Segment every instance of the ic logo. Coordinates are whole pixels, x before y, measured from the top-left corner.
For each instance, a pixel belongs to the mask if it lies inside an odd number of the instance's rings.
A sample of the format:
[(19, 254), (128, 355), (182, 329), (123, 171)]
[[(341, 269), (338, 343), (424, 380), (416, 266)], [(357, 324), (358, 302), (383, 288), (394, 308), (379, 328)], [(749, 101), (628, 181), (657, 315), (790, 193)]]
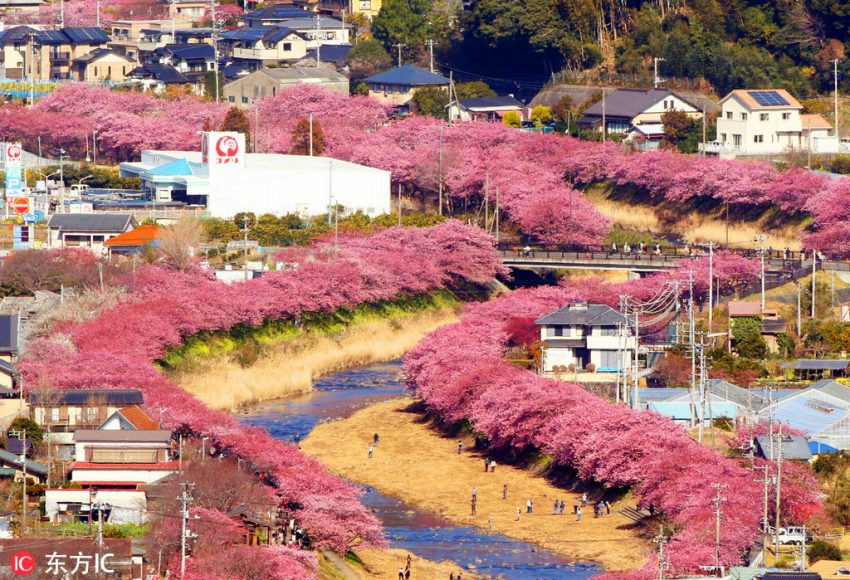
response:
[(12, 144), (7, 146), (7, 161), (16, 161), (20, 159), (21, 155), (21, 149), (19, 145), (15, 144)]
[(234, 137), (227, 135), (218, 139), (215, 146), (216, 152), (218, 156), (217, 163), (221, 164), (234, 163), (238, 163), (239, 143)]
[(19, 551), (14, 554), (11, 561), (11, 567), (13, 572), (18, 576), (27, 576), (34, 572), (35, 568), (35, 559), (29, 552), (23, 551)]

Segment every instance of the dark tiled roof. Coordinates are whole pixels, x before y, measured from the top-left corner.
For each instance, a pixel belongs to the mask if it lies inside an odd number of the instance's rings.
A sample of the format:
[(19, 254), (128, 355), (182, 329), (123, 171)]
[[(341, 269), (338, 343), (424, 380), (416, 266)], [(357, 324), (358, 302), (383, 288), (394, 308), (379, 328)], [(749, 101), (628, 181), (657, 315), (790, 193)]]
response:
[(461, 106), (469, 109), (474, 108), (519, 107), (519, 108), (523, 107), (522, 103), (513, 97), (509, 96), (499, 96), (495, 97), (488, 97), (461, 99), (458, 101)]
[(0, 352), (18, 353), (18, 316), (13, 314), (0, 315)]
[(38, 32), (38, 42), (44, 45), (57, 45), (69, 43), (69, 38), (59, 30), (44, 30)]
[(35, 34), (38, 38), (38, 32), (34, 29), (28, 26), (15, 26), (0, 33), (0, 45), (4, 45), (24, 43), (28, 42), (31, 34)]
[(596, 304), (589, 304), (584, 307), (577, 307), (571, 304), (554, 312), (542, 317), (535, 322), (539, 325), (562, 325), (615, 326), (626, 321), (624, 317), (621, 313), (606, 305)]
[(34, 391), (29, 394), (30, 405), (42, 405), (46, 404), (53, 405), (80, 406), (86, 405), (92, 402), (103, 402), (112, 406), (120, 406), (139, 405), (143, 404), (143, 397), (141, 391), (137, 389), (59, 389), (47, 391)]
[(172, 55), (180, 59), (210, 59), (214, 58), (214, 49), (211, 45), (204, 43), (194, 43), (190, 44), (169, 44), (156, 50), (153, 54), (164, 55)]
[(767, 572), (761, 576), (761, 580), (821, 580), (821, 576), (817, 573), (809, 572), (789, 572)]
[[(5, 447), (7, 451), (16, 455), (22, 455), (24, 446), (24, 441), (20, 439), (14, 437), (10, 437), (6, 439)], [(27, 437), (26, 442), (27, 453), (29, 454), (33, 447), (33, 443), (31, 439)]]
[(304, 10), (289, 7), (282, 5), (278, 5), (256, 10), (243, 15), (243, 19), (248, 20), (254, 19), (257, 20), (276, 19), (299, 18), (304, 18), (308, 13)]
[(13, 376), (19, 376), (19, 373), (16, 368), (14, 364), (1, 359), (0, 360), (0, 372), (5, 372)]
[[(21, 459), (20, 455), (16, 455), (5, 450), (0, 449), (0, 462), (13, 465), (14, 466), (21, 466)], [(44, 476), (47, 476), (47, 466), (37, 462), (26, 460), (26, 467), (28, 472)]]
[[(353, 46), (346, 44), (342, 45), (322, 45), (320, 49), (320, 57), (322, 62), (332, 62), (336, 64), (343, 64), (346, 60)], [(316, 49), (312, 49), (307, 52), (304, 58), (316, 60)]]
[(254, 41), (261, 40), (265, 34), (269, 33), (273, 29), (270, 27), (259, 27), (251, 28), (243, 27), (232, 30), (225, 31), (220, 34), (219, 38), (224, 41)]
[(107, 233), (118, 232), (123, 232), (130, 225), (136, 224), (131, 215), (122, 214), (54, 214), (50, 219), (48, 227), (52, 229), (57, 228), (64, 231), (101, 232)]
[(442, 76), (409, 64), (397, 67), (377, 74), (364, 80), (365, 83), (375, 84), (405, 85), (407, 86), (448, 85), (450, 80)]
[(304, 37), (292, 29), (287, 27), (275, 27), (263, 37), (264, 43), (271, 43), (275, 44), (292, 35), (295, 35), (303, 38)]
[(788, 368), (798, 370), (846, 370), (850, 361), (846, 360), (818, 360), (802, 359), (791, 363), (782, 363), (781, 368)]
[(91, 51), (90, 52), (75, 59), (76, 62), (90, 62), (95, 60), (103, 56), (111, 54), (116, 55), (132, 63), (131, 59), (130, 59), (110, 49), (103, 48), (99, 48)]
[(163, 64), (153, 63), (146, 63), (132, 70), (130, 76), (137, 79), (151, 79), (159, 81), (165, 84), (182, 84), (191, 82), (188, 78), (172, 66)]
[[(662, 100), (671, 96), (679, 96), (669, 89), (617, 89), (605, 94), (605, 112), (607, 117), (622, 117), (631, 119)], [(585, 109), (585, 117), (602, 117), (602, 102), (600, 101)]]
[(67, 27), (60, 30), (69, 38), (72, 43), (79, 44), (102, 44), (110, 41), (110, 37), (103, 29), (95, 27)]

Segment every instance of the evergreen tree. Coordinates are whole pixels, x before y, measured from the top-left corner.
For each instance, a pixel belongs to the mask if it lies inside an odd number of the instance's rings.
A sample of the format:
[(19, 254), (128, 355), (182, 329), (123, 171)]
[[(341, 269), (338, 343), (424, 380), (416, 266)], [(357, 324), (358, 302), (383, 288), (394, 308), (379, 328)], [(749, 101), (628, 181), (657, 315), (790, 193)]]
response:
[(227, 112), (223, 121), (220, 127), (220, 131), (232, 131), (242, 133), (245, 135), (246, 143), (250, 143), (250, 128), (251, 130), (249, 119), (243, 110), (236, 107), (231, 107)]
[[(310, 123), (308, 119), (301, 119), (293, 130), (290, 153), (296, 155), (310, 155)], [(312, 155), (321, 155), (325, 148), (325, 140), (323, 131), (320, 122), (314, 119), (312, 125)]]

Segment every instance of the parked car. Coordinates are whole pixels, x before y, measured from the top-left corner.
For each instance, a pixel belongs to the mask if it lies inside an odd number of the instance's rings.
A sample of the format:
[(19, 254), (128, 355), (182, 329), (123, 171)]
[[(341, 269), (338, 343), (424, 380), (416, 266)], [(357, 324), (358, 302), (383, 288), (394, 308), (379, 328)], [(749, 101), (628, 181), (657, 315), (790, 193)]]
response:
[(804, 527), (782, 527), (778, 529), (778, 534), (774, 531), (774, 527), (769, 529), (769, 533), (771, 537), (778, 537), (779, 543), (783, 545), (802, 545), (804, 542), (809, 544), (812, 540), (812, 537)]

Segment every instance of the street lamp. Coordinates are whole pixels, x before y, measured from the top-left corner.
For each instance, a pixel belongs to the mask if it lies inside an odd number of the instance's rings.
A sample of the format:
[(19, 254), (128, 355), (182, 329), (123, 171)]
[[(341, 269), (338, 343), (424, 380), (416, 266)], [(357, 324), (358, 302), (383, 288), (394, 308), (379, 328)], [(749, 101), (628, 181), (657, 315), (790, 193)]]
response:
[(60, 175), (60, 196), (59, 213), (64, 213), (64, 189), (65, 185), (64, 180), (64, 159), (67, 155), (67, 153), (62, 147), (59, 150), (60, 163), (60, 167), (59, 171)]

